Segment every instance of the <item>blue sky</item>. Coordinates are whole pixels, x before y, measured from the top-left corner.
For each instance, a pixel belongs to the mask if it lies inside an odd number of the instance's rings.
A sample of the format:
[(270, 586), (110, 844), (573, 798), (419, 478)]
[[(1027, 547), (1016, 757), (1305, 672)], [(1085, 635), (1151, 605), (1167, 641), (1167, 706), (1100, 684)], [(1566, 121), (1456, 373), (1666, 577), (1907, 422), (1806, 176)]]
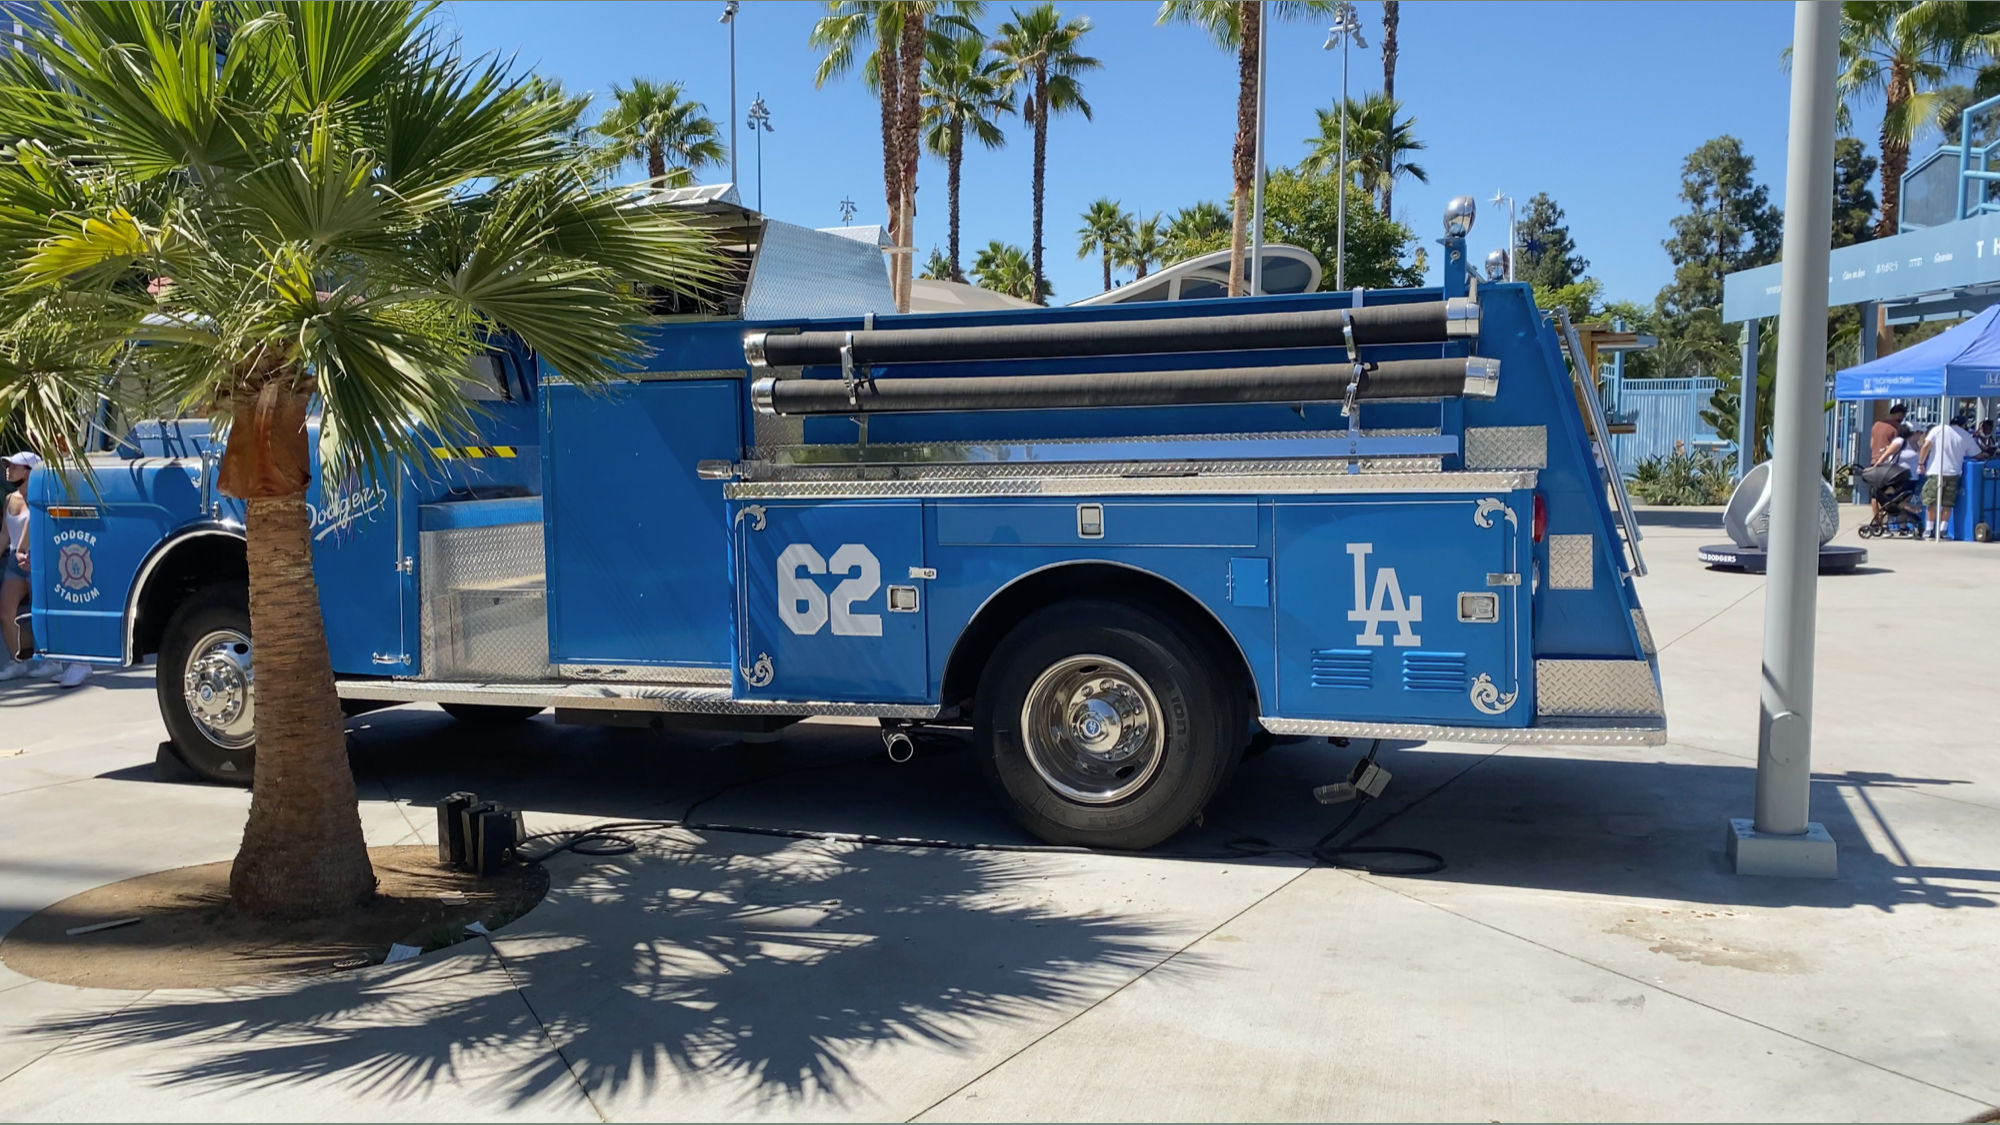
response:
[[(1484, 202), (1500, 189), (1521, 200), (1545, 190), (1565, 207), (1578, 246), (1611, 298), (1649, 302), (1672, 273), (1661, 243), (1676, 212), (1680, 162), (1699, 143), (1725, 132), (1743, 139), (1775, 201), (1782, 202), (1788, 78), (1778, 58), (1791, 39), (1791, 3), (1455, 3), (1403, 3), (1396, 91), (1417, 123), (1429, 185), (1405, 181), (1395, 192), (1396, 211), (1428, 243), (1437, 237), (1444, 201), (1463, 192), (1481, 199), (1474, 257), (1505, 242), (1502, 209)], [(1048, 149), (1047, 261), (1058, 304), (1099, 291), (1099, 265), (1076, 255), (1078, 215), (1105, 194), (1144, 214), (1226, 196), (1235, 99), (1235, 62), (1194, 28), (1154, 26), (1155, 3), (1136, 1), (1061, 4), (1095, 24), (1085, 42), (1104, 67), (1084, 79), (1095, 117), (1054, 120)], [(882, 220), (878, 111), (856, 75), (816, 90), (807, 33), (824, 6), (799, 0), (746, 0), (737, 21), (738, 120), (761, 92), (777, 129), (764, 137), (764, 209), (779, 219), (815, 226), (836, 225), (843, 197), (859, 204), (857, 222)], [(725, 126), (729, 101), (729, 40), (718, 0), (665, 3), (499, 3), (458, 0), (440, 13), (470, 52), (499, 51), (607, 102), (610, 84), (636, 76), (682, 80)], [(1267, 152), (1273, 165), (1297, 159), (1318, 107), (1332, 105), (1339, 88), (1338, 55), (1321, 49), (1326, 29), (1318, 20), (1275, 25), (1270, 38)], [(963, 205), (965, 254), (995, 238), (1028, 244), (1031, 141), (1016, 118), (1005, 149), (967, 153)], [(942, 164), (927, 158), (919, 178), (918, 253), (945, 240), (945, 176)], [(1369, 50), (1351, 54), (1350, 93), (1380, 87), (1379, 3), (1360, 4)], [(743, 128), (742, 197), (755, 206), (755, 143)], [(1005, 3), (987, 5), (987, 29), (1006, 17)], [(727, 168), (704, 172), (705, 181), (727, 180)]]

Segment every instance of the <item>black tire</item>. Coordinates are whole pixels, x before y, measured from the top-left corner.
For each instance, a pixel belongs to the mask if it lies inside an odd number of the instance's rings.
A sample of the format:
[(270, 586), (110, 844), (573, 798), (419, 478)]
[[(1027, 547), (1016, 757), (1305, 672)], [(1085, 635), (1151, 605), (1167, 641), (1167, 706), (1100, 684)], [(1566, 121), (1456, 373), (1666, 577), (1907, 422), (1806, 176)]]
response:
[(1993, 529), (1991, 525), (1980, 521), (1974, 528), (1973, 537), (1976, 542), (1987, 543), (1993, 541)]
[[(239, 743), (240, 736), (219, 739), (191, 711), (189, 679), (193, 662), (201, 657), (193, 648), (203, 640), (233, 634), (244, 639), (241, 652), (235, 652), (248, 670), (250, 625), (245, 588), (220, 585), (204, 588), (183, 602), (170, 617), (162, 635), (156, 670), (156, 692), (162, 717), (175, 752), (192, 771), (209, 781), (240, 786), (251, 785), (255, 756), (254, 731), (248, 743)], [(213, 640), (203, 647), (214, 653), (220, 645)]]
[(457, 721), (470, 724), (493, 725), (523, 721), (540, 714), (544, 709), (540, 707), (453, 703), (440, 703), (440, 708)]
[[(983, 671), (975, 702), (975, 748), (983, 775), (1007, 811), (1035, 836), (1054, 844), (1130, 850), (1146, 849), (1173, 836), (1195, 819), (1233, 771), (1247, 739), (1247, 709), (1235, 682), (1188, 629), (1159, 611), (1120, 601), (1082, 599), (1058, 603), (1030, 615), (1004, 637)], [(1054, 733), (1031, 749), (1024, 737), (1024, 708), (1032, 691), (1044, 717), (1063, 709), (1062, 699), (1089, 698), (1121, 715), (1120, 701), (1145, 707), (1144, 737), (1116, 726), (1108, 757), (1065, 746)], [(1065, 683), (1109, 676), (1066, 693)], [(1071, 781), (1068, 790), (1050, 775)], [(1157, 724), (1158, 741), (1147, 741)]]
[(1865, 539), (1873, 538), (1880, 534), (1882, 529), (1873, 523), (1865, 523), (1856, 527), (1856, 533), (1858, 537)]

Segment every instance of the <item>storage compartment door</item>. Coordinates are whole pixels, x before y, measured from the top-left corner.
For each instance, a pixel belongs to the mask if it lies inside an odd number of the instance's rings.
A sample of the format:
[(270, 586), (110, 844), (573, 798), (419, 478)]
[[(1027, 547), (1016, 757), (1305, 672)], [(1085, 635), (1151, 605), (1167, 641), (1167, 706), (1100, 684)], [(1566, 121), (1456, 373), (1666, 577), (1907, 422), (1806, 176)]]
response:
[(1486, 726), (1526, 726), (1535, 710), (1524, 672), (1529, 590), (1522, 560), (1533, 496), (1520, 492), (1491, 497), (1425, 497), (1281, 502), (1276, 506), (1278, 690), (1280, 715), (1290, 718)]
[(738, 605), (736, 689), (746, 697), (806, 701), (877, 702), (924, 702), (929, 687), (925, 625), (922, 503), (842, 501), (816, 504), (741, 503), (734, 505)]

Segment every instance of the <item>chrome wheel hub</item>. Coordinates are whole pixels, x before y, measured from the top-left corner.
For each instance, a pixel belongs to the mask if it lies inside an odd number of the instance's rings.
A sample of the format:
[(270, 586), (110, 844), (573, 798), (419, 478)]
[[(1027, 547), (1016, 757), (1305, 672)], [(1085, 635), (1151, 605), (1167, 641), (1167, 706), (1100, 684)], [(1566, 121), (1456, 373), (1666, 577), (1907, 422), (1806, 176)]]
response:
[(1162, 711), (1149, 684), (1126, 664), (1100, 655), (1080, 655), (1061, 660), (1043, 672), (1027, 692), (1021, 715), (1021, 732), (1031, 765), (1049, 786), (1069, 799), (1090, 805), (1119, 801), (1141, 789), (1157, 772), (1163, 749)]
[(234, 630), (217, 630), (204, 636), (192, 647), (183, 674), (183, 693), (189, 714), (209, 739), (227, 750), (247, 748), (255, 742), (252, 668), (249, 638)]

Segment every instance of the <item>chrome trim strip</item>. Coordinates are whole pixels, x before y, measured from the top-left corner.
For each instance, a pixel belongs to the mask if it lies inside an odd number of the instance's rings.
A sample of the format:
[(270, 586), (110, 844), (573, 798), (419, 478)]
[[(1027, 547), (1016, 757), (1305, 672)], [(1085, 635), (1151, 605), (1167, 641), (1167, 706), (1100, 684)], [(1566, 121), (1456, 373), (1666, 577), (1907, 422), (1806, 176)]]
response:
[(934, 718), (942, 710), (934, 705), (743, 699), (732, 698), (728, 688), (687, 685), (612, 683), (485, 683), (400, 680), (340, 680), (335, 685), (341, 698), (386, 701), (396, 703), (420, 702), (492, 704), (679, 714)]
[(1428, 473), (1269, 473), (1144, 476), (1021, 476), (978, 479), (896, 480), (743, 481), (723, 486), (729, 500), (807, 500), (1006, 496), (1231, 495), (1277, 494), (1300, 495), (1360, 493), (1448, 494), (1489, 493), (1534, 488), (1538, 476), (1534, 471), (1458, 472)]
[(1411, 723), (1385, 723), (1281, 718), (1266, 716), (1257, 721), (1274, 734), (1498, 744), (1653, 746), (1667, 742), (1665, 719), (1635, 720), (1614, 723), (1592, 717), (1541, 716), (1533, 726), (1522, 728), (1466, 727)]
[(728, 668), (713, 668), (642, 665), (560, 663), (556, 665), (556, 673), (565, 680), (700, 685), (728, 685), (731, 681), (731, 674)]
[(123, 646), (122, 663), (128, 666), (138, 663), (139, 659), (135, 653), (136, 617), (138, 607), (154, 570), (175, 547), (188, 540), (217, 535), (243, 542), (246, 537), (241, 526), (227, 521), (205, 521), (182, 526), (172, 535), (157, 544), (142, 562), (129, 589), (123, 624)]
[(760, 445), (750, 450), (748, 459), (781, 467), (843, 465), (983, 463), (1003, 462), (1017, 466), (1032, 461), (1036, 447), (1139, 445), (1170, 442), (1183, 443), (1324, 440), (1342, 441), (1352, 438), (1435, 437), (1442, 433), (1437, 427), (1423, 428), (1362, 428), (1352, 433), (1347, 430), (1320, 430), (1147, 434), (1124, 436), (1062, 437), (1004, 441), (962, 442), (887, 442)]
[(954, 463), (897, 465), (833, 465), (777, 466), (752, 460), (736, 467), (740, 477), (749, 482), (940, 481), (1029, 477), (1046, 480), (1073, 477), (1123, 478), (1267, 475), (1341, 477), (1357, 471), (1366, 474), (1435, 474), (1442, 471), (1442, 456), (1347, 456), (1338, 454), (1290, 459), (1224, 460), (1143, 460), (1043, 462), (1026, 464)]

